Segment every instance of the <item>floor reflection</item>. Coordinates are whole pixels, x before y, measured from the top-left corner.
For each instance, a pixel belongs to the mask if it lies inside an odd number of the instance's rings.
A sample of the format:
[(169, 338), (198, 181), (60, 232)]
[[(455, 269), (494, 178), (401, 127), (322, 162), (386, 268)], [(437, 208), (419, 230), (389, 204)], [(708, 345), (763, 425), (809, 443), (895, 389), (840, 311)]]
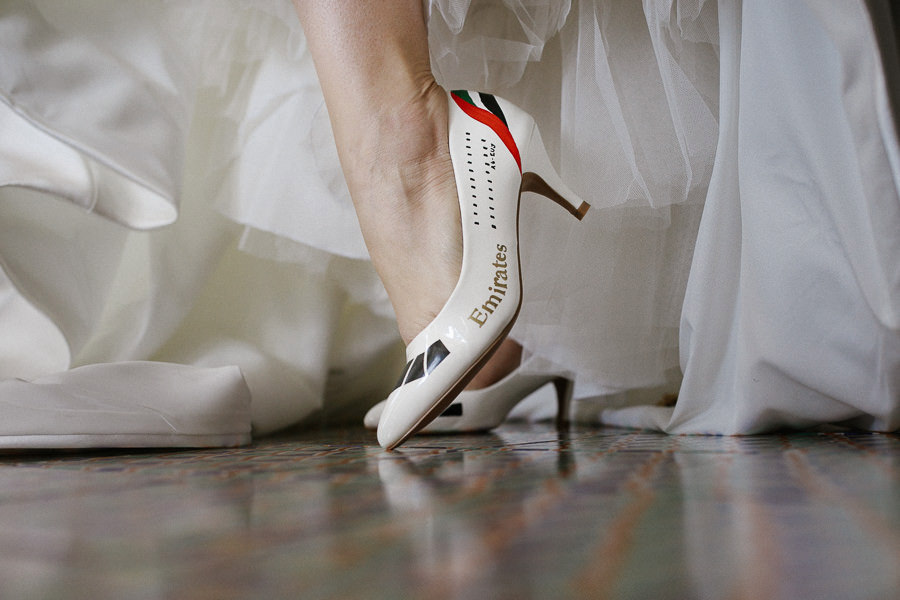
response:
[(397, 452), (386, 453), (362, 430), (317, 432), (257, 442), (253, 447), (231, 450), (29, 455), (17, 454), (0, 458), (0, 598), (252, 598), (263, 597), (344, 598), (417, 597), (440, 598), (811, 598), (896, 597), (900, 589), (900, 439), (896, 435), (816, 433), (744, 438), (668, 436), (608, 429), (575, 429), (562, 436), (550, 427), (505, 426), (492, 435), (417, 438)]

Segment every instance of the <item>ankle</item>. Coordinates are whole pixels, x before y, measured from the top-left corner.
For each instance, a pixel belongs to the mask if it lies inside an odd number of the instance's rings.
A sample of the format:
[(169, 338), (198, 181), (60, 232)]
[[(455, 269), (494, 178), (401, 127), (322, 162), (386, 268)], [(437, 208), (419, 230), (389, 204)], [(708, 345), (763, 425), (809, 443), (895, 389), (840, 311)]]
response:
[(385, 103), (372, 113), (364, 127), (354, 135), (352, 143), (343, 145), (347, 150), (341, 158), (355, 204), (381, 200), (373, 195), (373, 182), (377, 186), (392, 186), (391, 197), (401, 200), (414, 200), (428, 190), (429, 186), (446, 175), (449, 156), (447, 125), (448, 111), (446, 94), (435, 82), (408, 90), (400, 101)]
[(351, 195), (370, 256), (394, 307), (401, 336), (407, 344), (435, 316), (452, 291), (459, 276), (462, 253), (462, 237), (455, 180), (448, 142), (448, 97), (440, 87), (435, 84), (422, 86), (399, 102), (387, 103), (373, 112), (353, 144), (343, 144), (347, 151), (341, 158)]

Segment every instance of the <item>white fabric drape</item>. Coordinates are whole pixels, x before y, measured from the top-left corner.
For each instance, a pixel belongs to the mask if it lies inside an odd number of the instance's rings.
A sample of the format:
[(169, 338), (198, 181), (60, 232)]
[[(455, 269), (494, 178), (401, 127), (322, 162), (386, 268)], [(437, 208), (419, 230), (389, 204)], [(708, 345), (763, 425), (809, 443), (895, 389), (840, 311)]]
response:
[(900, 208), (898, 151), (894, 120), (887, 103), (886, 86), (870, 21), (861, 3), (823, 7), (820, 2), (771, 2), (735, 4), (719, 12), (722, 47), (722, 107), (717, 157), (695, 252), (682, 320), (681, 349), (685, 378), (676, 408), (633, 408), (604, 414), (604, 420), (617, 424), (659, 428), (673, 432), (755, 433), (781, 427), (803, 427), (828, 422), (847, 422), (866, 429), (893, 430), (900, 426)]

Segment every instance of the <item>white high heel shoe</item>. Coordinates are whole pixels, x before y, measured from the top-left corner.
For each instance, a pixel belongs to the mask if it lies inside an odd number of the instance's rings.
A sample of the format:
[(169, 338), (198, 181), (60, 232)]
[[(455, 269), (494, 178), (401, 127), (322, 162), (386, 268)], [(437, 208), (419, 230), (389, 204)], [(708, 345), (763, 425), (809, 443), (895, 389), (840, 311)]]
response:
[[(552, 382), (556, 389), (558, 407), (557, 414), (557, 428), (564, 428), (567, 424), (568, 407), (572, 394), (573, 385), (571, 381), (561, 377), (538, 374), (524, 374), (518, 367), (490, 386), (476, 390), (465, 390), (436, 418), (421, 429), (417, 433), (451, 433), (487, 431), (500, 425), (512, 409), (525, 398), (545, 385)], [(369, 429), (376, 429), (387, 401), (381, 401), (370, 409), (364, 417), (364, 426)]]
[(511, 329), (521, 306), (521, 282), (518, 241), (518, 217), (521, 191), (532, 191), (551, 199), (580, 220), (590, 207), (585, 201), (574, 204), (565, 198), (578, 198), (561, 180), (552, 166), (534, 120), (520, 108), (493, 95), (456, 90), (449, 95), (449, 146), (455, 176), (462, 223), (463, 249), (462, 266), (458, 282), (442, 310), (408, 345), (406, 351), (408, 362), (394, 390), (387, 399), (377, 430), (379, 444), (389, 450), (395, 448), (443, 412), (487, 361)]

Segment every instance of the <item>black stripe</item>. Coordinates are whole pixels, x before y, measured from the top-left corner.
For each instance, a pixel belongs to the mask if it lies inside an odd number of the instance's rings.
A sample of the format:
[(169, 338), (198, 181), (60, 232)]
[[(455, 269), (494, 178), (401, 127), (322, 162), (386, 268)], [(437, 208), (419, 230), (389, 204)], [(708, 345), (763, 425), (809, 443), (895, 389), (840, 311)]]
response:
[(425, 375), (424, 366), (424, 354), (420, 354), (414, 359), (408, 373), (406, 381), (407, 383), (418, 379)]
[(412, 363), (410, 360), (405, 366), (401, 373), (399, 378), (394, 387), (394, 389), (398, 388), (403, 384), (406, 379), (406, 377)]
[(427, 365), (427, 373), (431, 373), (450, 353), (440, 339), (430, 346), (427, 352), (428, 356)]
[(508, 127), (508, 125), (503, 112), (493, 95), (479, 92), (479, 96), (482, 102), (488, 110), (496, 116)]
[(463, 414), (463, 405), (459, 402), (454, 402), (445, 409), (443, 413), (441, 413), (440, 417), (461, 417)]
[(396, 384), (395, 389), (405, 384), (423, 377), (427, 374), (430, 374), (450, 353), (441, 340), (437, 340), (423, 353), (418, 355), (407, 364), (400, 378)]

